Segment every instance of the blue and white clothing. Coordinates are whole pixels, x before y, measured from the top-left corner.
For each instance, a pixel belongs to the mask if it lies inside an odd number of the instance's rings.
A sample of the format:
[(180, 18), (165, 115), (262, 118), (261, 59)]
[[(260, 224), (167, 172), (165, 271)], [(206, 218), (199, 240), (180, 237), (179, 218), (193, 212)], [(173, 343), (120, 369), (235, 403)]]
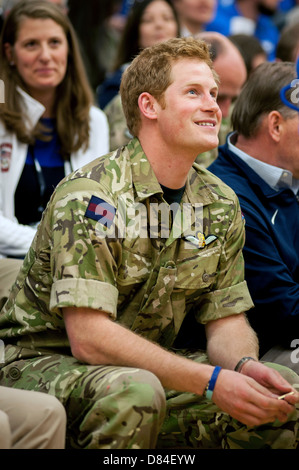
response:
[(256, 22), (243, 16), (239, 10), (235, 2), (227, 2), (223, 3), (219, 2), (214, 19), (206, 26), (206, 31), (215, 31), (227, 36), (235, 34), (246, 34), (255, 36), (259, 40), (267, 55), (268, 60), (273, 61), (275, 58), (276, 47), (279, 39), (279, 32), (276, 26), (268, 16), (261, 14), (258, 17)]
[[(15, 195), (24, 169), (25, 163), (30, 164), (30, 154), (28, 145), (19, 141), (14, 133), (8, 131), (0, 120), (0, 256), (10, 256), (21, 257), (25, 255), (28, 250), (37, 229), (18, 221), (15, 211)], [(89, 144), (86, 150), (82, 148), (70, 155), (71, 168), (75, 170), (109, 151), (109, 130), (107, 118), (103, 111), (92, 105), (89, 112), (90, 120), (90, 127)], [(33, 129), (45, 111), (44, 106), (18, 87), (24, 114), (24, 119), (29, 130)], [(54, 165), (56, 165), (58, 156), (56, 147), (54, 161)], [(24, 200), (27, 198), (27, 192), (22, 191)], [(45, 144), (38, 142), (37, 146)], [(54, 138), (53, 145), (57, 145)]]
[(245, 276), (255, 307), (247, 313), (250, 322), (259, 335), (261, 355), (278, 344), (289, 349), (299, 325), (299, 200), (298, 195), (299, 181), (293, 178), (290, 172), (263, 163), (241, 152), (234, 144), (234, 134), (228, 136), (226, 145), (219, 147), (218, 157), (208, 169), (233, 189), (238, 196), (245, 221), (246, 235), (246, 240), (244, 248), (245, 268)]

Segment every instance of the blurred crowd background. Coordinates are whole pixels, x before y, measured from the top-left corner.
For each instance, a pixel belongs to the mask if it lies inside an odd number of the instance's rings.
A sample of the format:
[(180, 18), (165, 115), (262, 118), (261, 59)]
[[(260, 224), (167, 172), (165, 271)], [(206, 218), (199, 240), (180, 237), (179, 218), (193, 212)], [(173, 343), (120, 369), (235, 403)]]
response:
[[(213, 31), (221, 33), (227, 36), (233, 36), (234, 41), (240, 49), (246, 62), (252, 56), (254, 51), (260, 47), (264, 50), (268, 60), (277, 60), (277, 48), (279, 41), (283, 38), (283, 43), (278, 50), (278, 57), (280, 53), (283, 61), (290, 58), (286, 55), (292, 53), (295, 43), (299, 44), (299, 0), (171, 0), (178, 14), (180, 25), (180, 35), (195, 35), (201, 31)], [(51, 0), (64, 8), (70, 19), (79, 38), (82, 54), (90, 82), (95, 91), (116, 68), (118, 50), (123, 41), (124, 33), (129, 13), (133, 5), (151, 3), (146, 0), (85, 0)], [(1, 23), (9, 10), (19, 0), (0, 0)], [(126, 46), (129, 50), (133, 46), (128, 42), (135, 40), (132, 36), (126, 38)], [(251, 42), (253, 36), (255, 43)]]
[[(230, 117), (234, 102), (252, 71), (262, 62), (287, 61), (295, 62), (299, 54), (299, 0), (84, 0), (42, 0), (42, 16), (48, 9), (56, 11), (54, 23), (64, 25), (69, 50), (73, 51), (68, 57), (64, 78), (53, 87), (53, 106), (49, 107), (47, 91), (44, 87), (41, 95), (35, 93), (40, 84), (35, 83), (32, 89), (19, 64), (15, 65), (12, 55), (21, 28), (28, 33), (28, 24), (24, 26), (24, 19), (17, 19), (16, 9), (28, 9), (28, 3), (20, 5), (18, 0), (0, 0), (1, 56), (1, 79), (8, 84), (5, 88), (6, 98), (0, 112), (0, 124), (3, 128), (1, 149), (2, 175), (0, 202), (0, 256), (23, 257), (28, 250), (41, 214), (57, 183), (67, 174), (92, 159), (126, 144), (131, 137), (122, 108), (119, 90), (122, 73), (140, 50), (167, 39), (180, 36), (191, 36), (206, 40), (210, 47), (214, 68), (220, 79), (218, 103), (223, 115), (218, 143), (223, 144), (231, 126)], [(28, 117), (24, 110), (24, 100), (32, 105), (32, 97), (35, 107), (45, 106), (46, 111), (40, 116), (33, 110), (29, 120), (33, 119), (32, 129), (23, 129)], [(197, 163), (207, 167), (217, 158), (218, 148), (197, 156)], [(50, 148), (48, 135), (41, 133), (41, 126), (47, 126), (53, 134)], [(29, 208), (35, 208), (36, 215), (29, 216)], [(50, 51), (54, 60), (58, 52)], [(27, 59), (22, 51), (21, 62)], [(13, 145), (9, 143), (13, 136), (16, 141)], [(55, 3), (60, 8), (55, 8), (48, 3)], [(17, 83), (23, 90), (21, 96)], [(52, 33), (48, 30), (46, 35), (50, 37)]]

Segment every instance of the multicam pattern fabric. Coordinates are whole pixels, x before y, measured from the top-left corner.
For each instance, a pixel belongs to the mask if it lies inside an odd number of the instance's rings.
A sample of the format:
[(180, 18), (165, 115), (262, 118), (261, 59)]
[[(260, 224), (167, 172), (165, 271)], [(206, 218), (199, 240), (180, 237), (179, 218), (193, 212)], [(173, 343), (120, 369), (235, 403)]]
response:
[[(4, 364), (0, 372), (0, 385), (35, 390), (56, 395), (66, 407), (68, 416), (68, 446), (82, 448), (132, 448), (173, 447), (249, 447), (255, 438), (250, 439), (245, 427), (235, 422), (211, 402), (201, 397), (164, 390), (156, 377), (148, 371), (131, 368), (82, 364), (72, 357), (63, 321), (62, 308), (68, 306), (87, 307), (107, 311), (112, 319), (165, 347), (171, 348), (186, 314), (193, 308), (198, 321), (204, 324), (211, 320), (245, 311), (253, 306), (243, 275), (242, 247), (244, 242), (244, 225), (236, 196), (213, 175), (195, 165), (190, 173), (181, 204), (169, 212), (160, 186), (138, 140), (134, 139), (127, 147), (99, 159), (66, 178), (56, 190), (45, 212), (36, 236), (8, 300), (0, 314), (0, 336), (6, 344)], [(294, 416), (274, 433), (258, 431), (259, 447), (278, 446), (294, 448), (297, 434), (298, 417)], [(199, 354), (194, 360), (207, 361), (205, 354)], [(231, 429), (234, 433), (231, 439), (226, 437)]]
[[(0, 382), (5, 386), (34, 390), (55, 395), (65, 407), (67, 412), (67, 448), (86, 448), (90, 449), (99, 448), (105, 449), (112, 448), (118, 449), (129, 448), (152, 448), (156, 445), (157, 436), (165, 414), (165, 398), (163, 389), (157, 378), (149, 372), (132, 368), (108, 366), (92, 366), (80, 363), (73, 357), (65, 355), (41, 353), (39, 357), (34, 357), (33, 351), (10, 346), (6, 348), (7, 365), (0, 370)], [(19, 359), (10, 364), (10, 360), (17, 352)]]
[[(244, 241), (244, 225), (236, 196), (213, 175), (195, 166), (190, 173), (181, 205), (182, 210), (177, 209), (172, 227), (169, 220), (173, 212), (167, 212), (164, 218), (160, 215), (168, 206), (163, 199), (161, 188), (136, 138), (123, 150), (101, 158), (77, 171), (60, 184), (49, 204), (12, 293), (0, 316), (0, 338), (16, 338), (22, 346), (33, 340), (35, 347), (65, 347), (66, 339), (61, 309), (68, 306), (87, 307), (106, 311), (117, 321), (166, 347), (172, 345), (185, 316), (191, 308), (195, 309), (198, 321), (202, 323), (247, 310), (253, 306), (244, 279), (242, 249)], [(105, 202), (93, 208), (95, 217), (85, 215), (93, 196)], [(112, 225), (106, 228), (107, 214), (106, 206), (116, 208)], [(213, 241), (203, 247), (201, 234), (206, 238), (213, 235)]]
[(130, 141), (132, 137), (128, 129), (126, 119), (123, 110), (122, 106), (121, 97), (119, 93), (110, 101), (104, 109), (104, 111), (107, 117), (109, 126), (109, 137), (110, 149), (111, 151), (115, 150), (120, 147), (126, 145)]
[[(93, 366), (80, 363), (72, 356), (40, 352), (38, 357), (36, 351), (11, 345), (6, 347), (6, 364), (0, 371), (0, 383), (5, 386), (33, 390), (56, 395), (66, 408), (68, 420), (66, 448), (109, 449), (149, 449), (153, 448), (164, 449), (212, 448), (217, 449), (256, 449), (260, 448), (295, 449), (298, 445), (298, 428), (299, 410), (295, 411), (284, 425), (278, 422), (249, 429), (219, 409), (213, 402), (191, 393), (182, 393), (171, 390), (164, 390), (156, 377), (148, 371), (132, 368), (109, 366)], [(274, 366), (293, 384), (299, 377), (292, 371), (281, 366)], [(205, 353), (190, 354), (187, 350), (179, 353), (198, 362), (208, 362)]]

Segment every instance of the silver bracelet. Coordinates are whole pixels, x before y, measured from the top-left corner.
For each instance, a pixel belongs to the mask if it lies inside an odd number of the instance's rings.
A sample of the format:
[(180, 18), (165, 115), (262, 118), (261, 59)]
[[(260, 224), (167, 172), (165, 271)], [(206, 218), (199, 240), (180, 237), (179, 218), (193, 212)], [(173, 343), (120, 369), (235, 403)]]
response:
[(244, 364), (250, 360), (252, 360), (256, 362), (256, 359), (252, 357), (246, 356), (242, 358), (241, 359), (237, 364), (234, 369), (236, 372), (240, 372)]

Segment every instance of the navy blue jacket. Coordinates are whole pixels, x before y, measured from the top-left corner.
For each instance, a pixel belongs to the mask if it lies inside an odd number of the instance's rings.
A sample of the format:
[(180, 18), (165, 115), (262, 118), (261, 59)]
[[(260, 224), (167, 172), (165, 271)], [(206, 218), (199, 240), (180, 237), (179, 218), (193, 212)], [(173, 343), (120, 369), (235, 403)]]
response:
[(260, 343), (261, 355), (277, 343), (290, 349), (292, 340), (299, 338), (299, 204), (293, 192), (289, 189), (274, 190), (262, 179), (244, 162), (229, 150), (227, 144), (219, 148), (219, 156), (208, 169), (220, 178), (236, 192), (245, 218), (246, 240), (244, 249), (245, 269), (245, 276), (255, 307), (247, 313), (249, 320), (259, 337)]

